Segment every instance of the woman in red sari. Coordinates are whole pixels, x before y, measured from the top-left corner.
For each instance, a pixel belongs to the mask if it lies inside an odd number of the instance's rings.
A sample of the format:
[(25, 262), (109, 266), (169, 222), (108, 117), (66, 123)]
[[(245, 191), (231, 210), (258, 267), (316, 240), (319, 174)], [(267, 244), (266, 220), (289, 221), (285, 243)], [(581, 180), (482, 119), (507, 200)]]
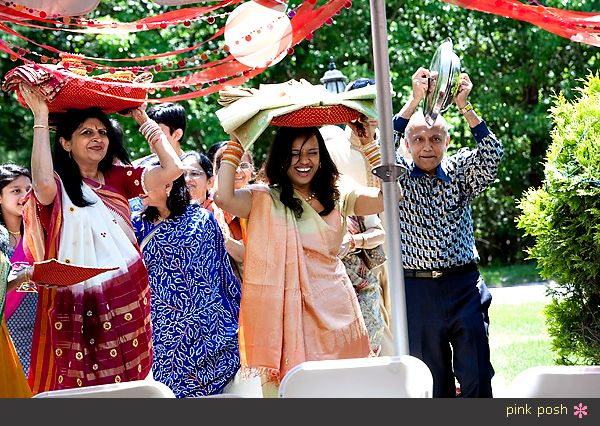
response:
[(33, 393), (44, 391), (144, 379), (151, 371), (152, 353), (148, 276), (131, 225), (128, 199), (152, 190), (163, 188), (183, 173), (183, 166), (158, 125), (149, 119), (142, 106), (129, 112), (160, 159), (160, 165), (147, 169), (132, 167), (108, 117), (98, 109), (71, 110), (56, 117), (56, 133), (53, 153), (50, 146), (48, 106), (43, 99), (25, 85), (21, 91), (34, 116), (34, 134), (31, 163), (33, 195), (27, 201), (24, 214), (26, 252), (35, 261), (54, 258), (62, 262), (93, 267), (118, 267), (118, 270), (103, 273), (82, 283), (67, 287), (47, 288), (40, 286), (29, 379)]

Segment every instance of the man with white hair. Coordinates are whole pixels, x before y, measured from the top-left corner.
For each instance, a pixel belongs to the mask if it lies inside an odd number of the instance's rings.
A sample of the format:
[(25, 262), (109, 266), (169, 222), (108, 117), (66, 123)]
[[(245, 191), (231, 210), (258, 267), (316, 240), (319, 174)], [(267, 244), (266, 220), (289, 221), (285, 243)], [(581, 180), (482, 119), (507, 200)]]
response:
[(453, 100), (469, 125), (477, 144), (477, 149), (462, 148), (452, 156), (445, 156), (450, 140), (447, 124), (440, 115), (432, 126), (428, 126), (422, 112), (416, 112), (417, 106), (427, 93), (430, 71), (420, 67), (412, 76), (412, 95), (394, 119), (394, 130), (404, 136), (404, 142), (411, 159), (398, 156), (397, 162), (407, 170), (398, 179), (404, 195), (399, 204), (399, 210), (407, 312), (410, 354), (423, 360), (432, 372), (434, 382), (433, 397), (452, 397), (456, 395), (455, 376), (460, 385), (460, 395), (464, 397), (492, 397), (491, 380), (494, 373), (491, 363), (487, 327), (487, 310), (492, 299), (477, 269), (479, 258), (475, 245), (470, 203), (494, 181), (503, 152), (502, 145), (490, 131), (467, 100), (472, 84), (467, 74), (461, 74), (458, 92)]

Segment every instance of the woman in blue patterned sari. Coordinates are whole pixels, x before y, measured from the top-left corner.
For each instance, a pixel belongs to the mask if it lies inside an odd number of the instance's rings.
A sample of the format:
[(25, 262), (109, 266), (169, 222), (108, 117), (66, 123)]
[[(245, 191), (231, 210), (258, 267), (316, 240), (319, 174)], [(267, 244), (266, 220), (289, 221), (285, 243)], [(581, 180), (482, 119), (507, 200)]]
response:
[(234, 275), (228, 258), (220, 228), (212, 213), (195, 203), (190, 203), (190, 197), (183, 175), (162, 191), (151, 191), (141, 198), (146, 208), (133, 218), (133, 224), (149, 274), (152, 297), (151, 308), (152, 336), (154, 347), (154, 359), (152, 369), (154, 378), (170, 387), (177, 397), (196, 397), (221, 393), (239, 369), (238, 333), (238, 318), (241, 289)]

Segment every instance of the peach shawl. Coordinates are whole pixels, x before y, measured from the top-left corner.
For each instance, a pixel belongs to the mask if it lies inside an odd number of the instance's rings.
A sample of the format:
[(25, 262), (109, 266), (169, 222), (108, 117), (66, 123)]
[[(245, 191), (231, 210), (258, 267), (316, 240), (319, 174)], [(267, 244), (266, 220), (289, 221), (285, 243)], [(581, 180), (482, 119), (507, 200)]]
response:
[(341, 195), (338, 209), (322, 218), (305, 202), (303, 216), (299, 219), (279, 201), (279, 191), (255, 184), (251, 188), (253, 195), (253, 203), (247, 226), (247, 244), (239, 326), (239, 338), (242, 369), (266, 372), (272, 381), (279, 382), (290, 369), (303, 361), (365, 357), (369, 355), (369, 341), (356, 296), (342, 263), (337, 257), (345, 227), (345, 215), (353, 213), (355, 193)]

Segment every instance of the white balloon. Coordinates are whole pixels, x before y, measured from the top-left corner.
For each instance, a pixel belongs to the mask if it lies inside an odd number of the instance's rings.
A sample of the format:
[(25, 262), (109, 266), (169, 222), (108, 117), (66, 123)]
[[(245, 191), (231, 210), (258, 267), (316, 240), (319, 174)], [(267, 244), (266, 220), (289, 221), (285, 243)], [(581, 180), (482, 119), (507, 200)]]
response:
[(289, 19), (285, 12), (286, 5), (275, 1), (261, 1), (263, 2), (250, 1), (236, 8), (230, 15), (225, 25), (224, 38), (230, 54), (245, 65), (256, 68), (266, 67), (276, 64), (284, 58), (292, 42), (292, 27)]

